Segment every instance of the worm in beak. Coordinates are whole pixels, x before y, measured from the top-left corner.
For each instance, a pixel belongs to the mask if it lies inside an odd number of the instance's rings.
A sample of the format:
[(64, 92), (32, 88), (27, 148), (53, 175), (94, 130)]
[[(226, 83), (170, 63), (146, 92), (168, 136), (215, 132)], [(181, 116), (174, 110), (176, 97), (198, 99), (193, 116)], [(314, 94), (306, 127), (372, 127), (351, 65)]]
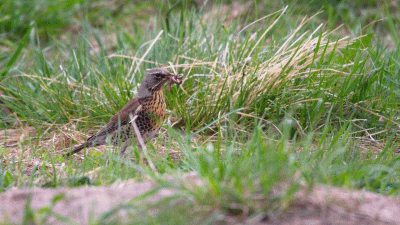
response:
[(179, 86), (182, 82), (183, 74), (177, 74), (179, 75), (171, 74), (169, 77), (167, 89), (167, 92), (169, 92), (172, 84), (174, 84), (174, 83), (178, 85)]

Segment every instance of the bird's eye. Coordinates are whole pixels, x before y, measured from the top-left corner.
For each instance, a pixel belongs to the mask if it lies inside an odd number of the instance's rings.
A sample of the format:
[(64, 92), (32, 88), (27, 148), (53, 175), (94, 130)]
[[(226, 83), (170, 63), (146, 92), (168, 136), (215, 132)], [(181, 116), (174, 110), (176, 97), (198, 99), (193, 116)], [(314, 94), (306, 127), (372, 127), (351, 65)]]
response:
[(155, 74), (155, 77), (158, 79), (162, 78), (162, 75), (160, 74)]

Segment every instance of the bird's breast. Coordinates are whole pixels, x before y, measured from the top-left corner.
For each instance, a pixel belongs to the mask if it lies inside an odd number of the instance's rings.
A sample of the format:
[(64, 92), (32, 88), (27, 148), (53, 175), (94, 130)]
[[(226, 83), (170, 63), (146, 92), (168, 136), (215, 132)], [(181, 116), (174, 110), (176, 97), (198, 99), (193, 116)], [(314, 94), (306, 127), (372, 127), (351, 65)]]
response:
[(141, 100), (142, 109), (139, 113), (136, 121), (139, 129), (143, 135), (144, 134), (150, 132), (154, 130), (158, 130), (161, 126), (165, 118), (166, 114), (166, 105), (162, 90), (153, 93), (154, 94)]

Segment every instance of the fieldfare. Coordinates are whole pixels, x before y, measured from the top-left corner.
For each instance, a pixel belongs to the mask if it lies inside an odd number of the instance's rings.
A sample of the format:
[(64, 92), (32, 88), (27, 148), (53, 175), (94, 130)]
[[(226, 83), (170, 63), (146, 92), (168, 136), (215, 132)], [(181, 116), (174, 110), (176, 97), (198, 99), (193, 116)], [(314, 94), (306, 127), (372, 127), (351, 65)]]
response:
[(170, 73), (166, 68), (154, 68), (147, 71), (139, 88), (137, 96), (132, 99), (116, 114), (110, 119), (104, 127), (95, 134), (87, 139), (86, 142), (75, 147), (72, 151), (68, 152), (65, 156), (69, 156), (87, 147), (93, 147), (106, 144), (111, 144), (115, 146), (120, 145), (120, 156), (124, 155), (126, 150), (132, 143), (133, 136), (138, 144), (138, 138), (134, 129), (135, 125), (140, 133), (142, 141), (146, 142), (153, 138), (157, 135), (166, 115), (166, 105), (163, 93), (163, 87), (165, 83), (169, 82), (167, 89), (168, 92), (173, 83), (181, 85), (183, 74), (177, 75)]

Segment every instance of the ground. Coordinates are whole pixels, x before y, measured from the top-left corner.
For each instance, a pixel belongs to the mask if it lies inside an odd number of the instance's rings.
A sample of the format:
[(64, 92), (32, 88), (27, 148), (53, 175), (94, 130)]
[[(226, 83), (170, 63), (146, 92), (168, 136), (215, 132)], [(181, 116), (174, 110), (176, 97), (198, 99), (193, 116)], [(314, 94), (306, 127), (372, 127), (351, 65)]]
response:
[[(291, 205), (280, 214), (272, 217), (267, 214), (260, 214), (247, 221), (248, 224), (301, 224), (305, 225), (318, 224), (400, 224), (400, 200), (366, 191), (359, 191), (318, 185), (311, 188), (303, 187), (295, 196)], [(53, 212), (67, 218), (79, 224), (84, 224), (105, 214), (111, 210), (128, 203), (129, 201), (158, 187), (157, 182), (135, 182), (125, 181), (114, 184), (110, 187), (96, 187), (62, 188), (54, 189), (44, 188), (22, 189), (11, 189), (0, 195), (0, 220), (6, 219), (13, 223), (18, 223), (23, 220), (28, 195), (31, 199), (30, 206), (34, 212), (49, 206)], [(172, 189), (162, 188), (146, 198), (146, 201), (155, 202), (167, 197), (173, 196), (176, 192)], [(184, 185), (192, 186), (201, 186), (202, 182), (193, 172), (184, 176)], [(241, 223), (240, 219), (227, 215), (220, 220), (230, 223)], [(57, 217), (51, 216), (47, 220), (48, 224), (57, 222)], [(117, 216), (124, 218), (124, 211), (120, 210)], [(55, 196), (61, 198), (51, 206)]]

